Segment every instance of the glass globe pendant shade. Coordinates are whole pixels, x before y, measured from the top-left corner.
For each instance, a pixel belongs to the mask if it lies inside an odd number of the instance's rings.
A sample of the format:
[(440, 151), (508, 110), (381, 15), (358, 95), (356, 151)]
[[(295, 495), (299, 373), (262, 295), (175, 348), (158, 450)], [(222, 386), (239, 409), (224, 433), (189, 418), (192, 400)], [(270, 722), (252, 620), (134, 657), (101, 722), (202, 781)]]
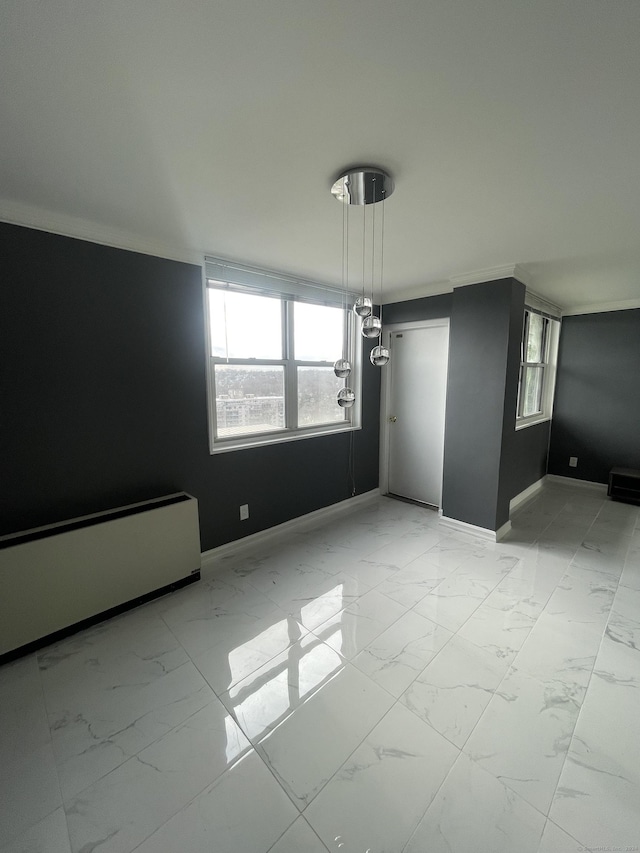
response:
[(353, 309), (356, 314), (361, 317), (366, 317), (370, 315), (372, 310), (372, 301), (367, 297), (362, 296), (357, 298), (354, 304)]
[(364, 338), (376, 338), (380, 336), (382, 327), (381, 320), (377, 317), (372, 315), (365, 318), (363, 321), (361, 331)]
[(390, 358), (389, 350), (385, 347), (381, 345), (376, 345), (371, 351), (370, 356), (370, 360), (373, 365), (381, 367), (387, 364)]
[(337, 398), (338, 405), (343, 408), (349, 408), (353, 406), (355, 402), (356, 397), (355, 393), (351, 388), (346, 387), (341, 389), (338, 393)]
[(340, 378), (344, 378), (348, 376), (351, 372), (351, 365), (349, 361), (345, 359), (340, 359), (335, 362), (333, 367), (335, 375)]

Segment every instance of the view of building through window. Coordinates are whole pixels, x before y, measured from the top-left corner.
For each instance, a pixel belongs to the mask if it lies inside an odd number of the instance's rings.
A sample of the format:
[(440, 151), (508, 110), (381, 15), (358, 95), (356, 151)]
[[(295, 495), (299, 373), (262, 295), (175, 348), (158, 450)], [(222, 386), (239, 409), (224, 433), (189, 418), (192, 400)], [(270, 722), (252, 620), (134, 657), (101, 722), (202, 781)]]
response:
[(284, 367), (215, 365), (215, 371), (217, 432), (219, 436), (231, 436), (245, 433), (266, 432), (285, 428), (284, 391)]
[(345, 386), (345, 380), (335, 377), (332, 363), (345, 354), (346, 314), (342, 308), (210, 287), (208, 291), (210, 342), (213, 367), (216, 436), (221, 439), (326, 425), (343, 425), (349, 413), (337, 405), (337, 392)]

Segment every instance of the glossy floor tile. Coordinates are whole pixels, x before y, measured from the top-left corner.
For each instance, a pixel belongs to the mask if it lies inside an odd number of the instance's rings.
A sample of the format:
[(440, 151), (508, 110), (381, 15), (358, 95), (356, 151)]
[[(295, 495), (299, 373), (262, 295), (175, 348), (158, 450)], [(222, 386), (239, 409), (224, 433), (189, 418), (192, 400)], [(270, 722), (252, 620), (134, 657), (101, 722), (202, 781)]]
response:
[(401, 849), (408, 840), (459, 755), (455, 747), (401, 705), (396, 704), (350, 756), (305, 812), (307, 820), (330, 849), (339, 837), (343, 853), (359, 853), (366, 850), (386, 850)]
[(545, 821), (544, 816), (494, 777), (487, 773), (465, 755), (461, 754), (421, 821), (406, 849), (407, 853), (474, 853), (481, 850), (496, 853), (512, 853), (517, 850), (526, 853), (535, 853), (538, 849)]
[(580, 848), (631, 849), (640, 845), (640, 530), (637, 507), (608, 501), (602, 490), (550, 482), (514, 515), (508, 539), (496, 544), (443, 526), (434, 511), (381, 497), (330, 522), (307, 526), (229, 555), (205, 571), (201, 582), (0, 668), (0, 853), (225, 853), (462, 853), (466, 851), (572, 853)]

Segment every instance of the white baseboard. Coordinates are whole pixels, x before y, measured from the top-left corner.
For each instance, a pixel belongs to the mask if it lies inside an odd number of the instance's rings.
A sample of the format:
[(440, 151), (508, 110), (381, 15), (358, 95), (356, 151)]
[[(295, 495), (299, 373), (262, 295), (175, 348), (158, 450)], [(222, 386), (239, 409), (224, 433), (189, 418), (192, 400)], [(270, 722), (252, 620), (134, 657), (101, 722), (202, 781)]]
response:
[(536, 482), (532, 484), (510, 500), (509, 509), (510, 514), (516, 509), (520, 507), (522, 504), (530, 499), (540, 491), (543, 487), (546, 478), (546, 474)]
[(559, 475), (546, 474), (546, 480), (550, 482), (554, 482), (565, 485), (572, 485), (587, 488), (604, 492), (606, 494), (608, 488), (607, 484), (598, 483), (590, 481), (582, 480)]
[(474, 525), (455, 519), (444, 516), (440, 516), (440, 523), (447, 527), (470, 533), (487, 540), (495, 542), (503, 538), (511, 530), (511, 521), (507, 522), (496, 531)]
[(511, 530), (512, 525), (510, 520), (503, 525), (495, 532), (495, 538), (496, 542), (501, 541)]
[(253, 548), (258, 544), (263, 543), (292, 532), (312, 528), (336, 515), (351, 512), (370, 502), (380, 495), (380, 489), (375, 489), (368, 492), (308, 513), (283, 523), (222, 545), (201, 553), (202, 570), (211, 570), (216, 562), (222, 558)]

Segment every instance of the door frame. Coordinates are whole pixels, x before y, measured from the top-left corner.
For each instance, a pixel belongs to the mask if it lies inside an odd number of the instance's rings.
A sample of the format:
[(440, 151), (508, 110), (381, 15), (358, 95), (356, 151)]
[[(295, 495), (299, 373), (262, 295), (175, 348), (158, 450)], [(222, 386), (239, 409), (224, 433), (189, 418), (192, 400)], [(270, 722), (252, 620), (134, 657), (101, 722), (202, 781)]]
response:
[[(389, 425), (391, 390), (391, 371), (386, 368), (391, 365), (391, 361), (382, 370), (380, 418), (379, 484), (380, 493), (384, 495), (389, 493), (389, 454), (390, 436)], [(450, 317), (444, 317), (427, 320), (420, 320), (384, 325), (381, 337), (381, 343), (388, 348), (393, 360), (393, 351), (391, 345), (391, 337), (392, 333), (443, 326), (447, 326), (447, 340), (450, 341)], [(447, 351), (447, 390), (448, 386), (449, 351)]]

